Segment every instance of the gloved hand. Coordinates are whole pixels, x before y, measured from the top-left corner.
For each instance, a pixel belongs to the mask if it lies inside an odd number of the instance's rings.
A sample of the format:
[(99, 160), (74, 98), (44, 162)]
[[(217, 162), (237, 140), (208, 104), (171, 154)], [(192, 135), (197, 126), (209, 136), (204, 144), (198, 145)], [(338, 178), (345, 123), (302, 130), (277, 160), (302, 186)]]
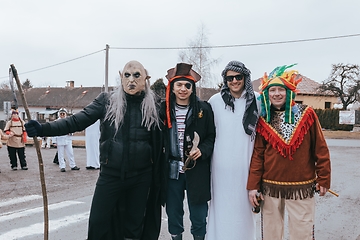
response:
[(34, 120), (30, 120), (24, 125), (27, 133), (29, 137), (42, 136), (43, 136), (42, 133), (43, 131), (42, 126), (38, 121)]

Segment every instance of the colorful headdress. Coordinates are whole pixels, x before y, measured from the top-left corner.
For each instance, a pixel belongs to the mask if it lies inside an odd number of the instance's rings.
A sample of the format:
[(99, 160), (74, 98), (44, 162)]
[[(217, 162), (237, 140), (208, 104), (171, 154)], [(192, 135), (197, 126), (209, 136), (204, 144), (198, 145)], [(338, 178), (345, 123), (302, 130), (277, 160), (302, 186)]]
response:
[(268, 90), (271, 86), (280, 86), (286, 89), (285, 115), (285, 122), (290, 123), (294, 122), (294, 111), (293, 107), (295, 104), (294, 99), (298, 90), (296, 89), (298, 84), (303, 80), (298, 74), (297, 70), (285, 71), (285, 70), (292, 67), (297, 64), (293, 64), (288, 66), (287, 65), (276, 67), (269, 75), (269, 76), (265, 73), (263, 78), (261, 78), (261, 84), (259, 88), (261, 90), (260, 95), (261, 93), (262, 116), (265, 117), (266, 122), (270, 122), (270, 101), (269, 97)]
[(166, 90), (166, 125), (170, 128), (172, 127), (170, 115), (170, 104), (171, 88), (174, 82), (178, 80), (187, 80), (193, 82), (193, 95), (196, 95), (195, 83), (201, 79), (201, 77), (198, 73), (191, 69), (192, 65), (191, 64), (183, 63), (178, 63), (175, 68), (172, 68), (167, 71), (167, 75), (165, 76), (168, 80), (168, 84)]

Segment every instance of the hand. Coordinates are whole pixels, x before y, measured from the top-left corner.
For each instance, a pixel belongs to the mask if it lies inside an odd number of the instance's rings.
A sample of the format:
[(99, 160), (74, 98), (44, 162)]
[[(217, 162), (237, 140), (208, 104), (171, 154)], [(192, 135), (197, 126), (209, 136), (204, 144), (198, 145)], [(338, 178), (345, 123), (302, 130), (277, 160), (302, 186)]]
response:
[(7, 136), (12, 137), (14, 136), (14, 132), (10, 131), (9, 135)]
[[(259, 202), (257, 200), (257, 196), (258, 190), (249, 190), (249, 194), (248, 192), (250, 204), (254, 207), (259, 206)], [(263, 196), (260, 192), (260, 197), (263, 201), (264, 200)]]
[(30, 120), (29, 122), (24, 124), (27, 133), (29, 137), (42, 136), (42, 132), (43, 132), (42, 126), (38, 121), (34, 120)]
[(327, 188), (320, 186), (317, 182), (316, 184), (316, 190), (319, 191), (319, 195), (322, 196), (324, 196), (328, 190)]
[(196, 148), (196, 149), (192, 151), (189, 153), (189, 157), (193, 159), (191, 160), (195, 160), (194, 161), (198, 159), (198, 158), (202, 156), (202, 154), (199, 148)]

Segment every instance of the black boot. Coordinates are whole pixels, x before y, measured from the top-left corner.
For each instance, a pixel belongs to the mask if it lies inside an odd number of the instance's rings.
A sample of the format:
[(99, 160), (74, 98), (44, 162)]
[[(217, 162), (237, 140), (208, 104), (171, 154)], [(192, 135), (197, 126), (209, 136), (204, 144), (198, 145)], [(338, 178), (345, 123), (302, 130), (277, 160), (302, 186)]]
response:
[(179, 234), (175, 236), (171, 236), (172, 240), (182, 240), (182, 234)]
[(204, 240), (205, 238), (205, 236), (197, 236), (193, 235), (194, 240)]

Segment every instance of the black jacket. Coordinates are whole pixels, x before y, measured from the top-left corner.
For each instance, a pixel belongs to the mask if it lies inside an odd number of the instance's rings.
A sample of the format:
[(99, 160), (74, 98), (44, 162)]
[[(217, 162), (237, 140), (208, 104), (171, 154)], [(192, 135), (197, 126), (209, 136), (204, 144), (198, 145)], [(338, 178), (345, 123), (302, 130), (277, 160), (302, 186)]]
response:
[[(185, 123), (186, 124), (184, 136), (189, 135), (192, 140), (194, 137), (194, 130), (198, 133), (200, 140), (198, 147), (203, 155), (200, 158), (196, 160), (196, 164), (194, 168), (185, 172), (186, 176), (187, 184), (186, 188), (189, 201), (195, 204), (207, 202), (211, 199), (210, 186), (210, 163), (215, 140), (215, 132), (214, 117), (212, 109), (209, 103), (196, 99), (198, 108), (198, 112), (194, 112), (194, 108), (190, 107)], [(176, 124), (175, 111), (172, 107), (171, 112), (172, 129), (165, 126), (163, 130), (164, 134), (164, 161), (165, 165), (163, 173), (163, 181), (167, 182), (168, 179), (169, 159), (175, 157), (180, 161), (180, 156), (172, 156), (171, 152), (175, 151), (170, 149), (176, 147), (173, 143), (178, 142), (177, 136), (174, 132)], [(162, 103), (160, 113), (161, 119), (165, 120), (165, 103)], [(164, 184), (165, 190), (164, 188), (162, 199), (164, 204), (166, 197), (166, 184)]]
[(142, 116), (141, 113), (141, 102), (144, 96), (139, 96), (127, 95), (127, 108), (123, 124), (117, 132), (112, 124), (107, 120), (105, 120), (106, 110), (109, 103), (109, 93), (101, 93), (95, 100), (78, 113), (66, 118), (54, 122), (42, 124), (44, 136), (57, 136), (83, 130), (100, 119), (100, 154), (101, 172), (117, 176), (125, 177), (131, 177), (147, 171), (153, 171), (153, 176), (152, 187), (150, 191), (148, 206), (145, 221), (143, 235), (143, 240), (158, 239), (160, 233), (161, 215), (160, 192), (160, 176), (164, 174), (160, 173), (162, 145), (162, 136), (159, 128), (155, 127), (150, 131), (141, 125)]
[(48, 136), (56, 136), (83, 130), (95, 122), (100, 118), (100, 155), (101, 171), (105, 172), (112, 175), (121, 175), (125, 177), (130, 177), (141, 173), (145, 171), (150, 171), (157, 153), (159, 152), (153, 152), (153, 146), (157, 145), (156, 133), (157, 129), (149, 131), (143, 126), (141, 126), (142, 117), (141, 108), (141, 103), (143, 96), (139, 96), (127, 95), (127, 108), (123, 123), (117, 132), (116, 132), (113, 124), (104, 119), (108, 102), (109, 94), (105, 93), (101, 93), (93, 102), (84, 108), (81, 112), (77, 113), (70, 117), (49, 123), (43, 124), (43, 135)]

